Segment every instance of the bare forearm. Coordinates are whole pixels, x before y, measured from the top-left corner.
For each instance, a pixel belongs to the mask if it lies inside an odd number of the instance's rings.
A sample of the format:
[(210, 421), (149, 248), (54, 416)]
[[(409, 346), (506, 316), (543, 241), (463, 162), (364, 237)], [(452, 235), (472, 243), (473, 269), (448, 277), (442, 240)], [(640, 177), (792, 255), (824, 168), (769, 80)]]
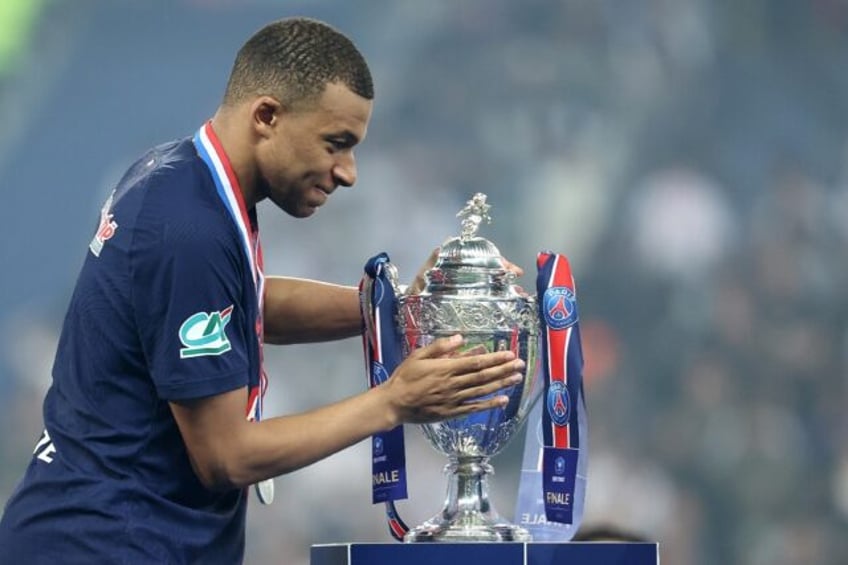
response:
[(246, 422), (243, 410), (247, 399), (247, 387), (217, 395), (183, 402), (171, 402), (171, 408), (185, 443), (195, 471), (203, 484), (215, 490), (239, 487), (303, 467), (349, 446), (377, 432), (390, 429), (402, 422), (419, 423), (445, 420), (506, 404), (508, 396), (492, 396), (497, 391), (521, 382), (524, 365), (509, 351), (477, 355), (456, 355), (463, 342), (459, 335), (436, 341), (411, 353), (395, 370), (386, 382), (365, 392), (327, 406), (296, 415), (274, 418), (258, 423)]
[(286, 344), (334, 340), (359, 335), (362, 327), (358, 289), (354, 287), (331, 284), (312, 280), (284, 277), (269, 277), (266, 282), (264, 317), (265, 343)]
[(214, 489), (237, 488), (298, 469), (330, 455), (380, 431), (393, 428), (399, 422), (388, 400), (385, 389), (376, 388), (327, 406), (299, 414), (267, 419), (260, 422), (248, 422), (241, 415), (246, 393), (244, 389), (186, 404), (172, 404), (172, 408), (187, 445), (194, 469), (201, 481), (208, 487)]
[(321, 460), (374, 434), (396, 426), (379, 396), (383, 393), (375, 389), (320, 409), (300, 414), (283, 416), (251, 424), (246, 429), (242, 444), (240, 457), (229, 459), (237, 466), (228, 473), (237, 486), (249, 485), (265, 478), (291, 472)]

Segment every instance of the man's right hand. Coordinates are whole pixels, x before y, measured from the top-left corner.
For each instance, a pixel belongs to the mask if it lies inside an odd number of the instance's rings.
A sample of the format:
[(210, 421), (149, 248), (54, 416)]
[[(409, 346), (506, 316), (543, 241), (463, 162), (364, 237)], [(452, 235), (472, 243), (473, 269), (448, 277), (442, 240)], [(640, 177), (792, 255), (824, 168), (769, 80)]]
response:
[(522, 382), (525, 364), (510, 351), (476, 354), (472, 352), (458, 353), (464, 342), (461, 336), (456, 335), (449, 338), (442, 338), (411, 353), (384, 385), (395, 423), (426, 423), (449, 419), (488, 409), (504, 406), (509, 399), (503, 395), (494, 395), (497, 391)]
[(199, 479), (207, 488), (224, 490), (238, 488), (309, 465), (380, 431), (388, 430), (402, 423), (423, 423), (443, 420), (505, 405), (507, 398), (495, 392), (520, 382), (524, 365), (511, 351), (478, 354), (477, 347), (462, 352), (463, 339), (459, 336), (437, 340), (413, 353), (399, 366), (388, 381), (363, 393), (306, 412), (270, 418), (258, 423), (246, 421), (244, 412), (249, 394), (246, 387), (209, 397), (169, 403), (186, 446), (190, 460)]

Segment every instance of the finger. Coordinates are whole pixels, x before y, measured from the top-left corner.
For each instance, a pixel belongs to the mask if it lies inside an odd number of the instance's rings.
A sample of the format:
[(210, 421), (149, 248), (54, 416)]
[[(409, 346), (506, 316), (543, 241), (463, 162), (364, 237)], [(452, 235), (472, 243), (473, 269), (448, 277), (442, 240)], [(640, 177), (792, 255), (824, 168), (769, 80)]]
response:
[(509, 397), (504, 395), (498, 395), (496, 396), (465, 403), (454, 407), (448, 410), (445, 419), (449, 419), (463, 416), (474, 413), (492, 409), (502, 409), (509, 403)]
[(469, 357), (475, 355), (487, 354), (488, 350), (485, 344), (478, 344), (470, 348), (460, 352), (459, 355), (465, 357)]
[(459, 333), (449, 337), (436, 339), (431, 343), (426, 346), (420, 348), (413, 352), (409, 357), (426, 358), (437, 358), (442, 357), (458, 350), (465, 342), (464, 338)]
[[(485, 344), (478, 344), (464, 350), (460, 349), (453, 351), (442, 357), (451, 359), (459, 357), (470, 357), (476, 355), (486, 354), (489, 350), (487, 348)], [(463, 347), (467, 344), (463, 343)]]
[(523, 374), (515, 372), (503, 377), (485, 384), (462, 389), (454, 397), (463, 404), (471, 403), (485, 399), (500, 391), (508, 392), (507, 390), (522, 382), (524, 377)]
[[(521, 376), (525, 367), (524, 362), (520, 360), (515, 360), (468, 374), (456, 375), (450, 378), (450, 387), (456, 390), (460, 391), (495, 383), (504, 379), (509, 379), (516, 375)], [(497, 384), (493, 390), (500, 388)], [(473, 393), (470, 397), (474, 397)]]
[(418, 272), (412, 284), (409, 286), (408, 291), (411, 294), (417, 294), (424, 290), (426, 283), (425, 279), (427, 271), (429, 271), (435, 264), (438, 258), (440, 251), (440, 247), (436, 247), (431, 253), (425, 263)]
[(501, 257), (502, 264), (507, 270), (511, 271), (519, 277), (524, 276), (524, 271), (522, 268), (506, 259)]
[(446, 365), (443, 369), (453, 375), (462, 375), (481, 372), (493, 367), (496, 367), (515, 360), (515, 352), (508, 350), (476, 355), (464, 356), (458, 356), (448, 359), (444, 359)]

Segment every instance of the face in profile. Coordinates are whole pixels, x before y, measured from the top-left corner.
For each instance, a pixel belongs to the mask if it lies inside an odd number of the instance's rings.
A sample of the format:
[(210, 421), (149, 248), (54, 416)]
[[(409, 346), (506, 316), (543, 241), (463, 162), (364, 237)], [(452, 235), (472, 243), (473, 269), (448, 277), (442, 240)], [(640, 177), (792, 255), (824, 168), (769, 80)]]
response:
[(261, 196), (269, 198), (278, 206), (294, 217), (307, 217), (313, 214), (339, 186), (351, 186), (356, 182), (357, 172), (353, 148), (364, 139), (372, 109), (372, 101), (359, 96), (341, 83), (330, 83), (316, 101), (298, 109), (288, 109), (278, 105), (268, 125), (268, 134), (257, 147), (257, 162)]

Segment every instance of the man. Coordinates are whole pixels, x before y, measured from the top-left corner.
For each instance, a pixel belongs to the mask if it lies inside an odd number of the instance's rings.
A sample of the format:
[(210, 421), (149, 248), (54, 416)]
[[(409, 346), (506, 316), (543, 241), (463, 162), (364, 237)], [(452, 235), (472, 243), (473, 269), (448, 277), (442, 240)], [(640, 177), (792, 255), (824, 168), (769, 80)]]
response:
[(264, 276), (255, 205), (266, 197), (293, 217), (310, 217), (339, 186), (352, 186), (357, 178), (353, 149), (365, 136), (374, 98), (370, 73), (360, 53), (346, 37), (321, 22), (299, 18), (273, 22), (255, 34), (239, 51), (220, 108), (195, 136), (154, 148), (131, 166), (104, 206), (67, 313), (44, 406), (45, 430), (23, 479), (8, 502), (0, 526), (0, 555), (11, 563), (238, 563), (243, 557), (247, 486), (316, 462), (375, 433), (402, 423), (436, 421), (504, 404), (507, 398), (491, 394), (518, 381), (523, 365), (510, 352), (460, 356), (461, 336), (439, 340), (410, 356), (382, 386), (313, 411), (260, 420), (265, 377), (262, 367), (262, 345), (338, 339), (362, 332), (357, 289), (312, 281)]

